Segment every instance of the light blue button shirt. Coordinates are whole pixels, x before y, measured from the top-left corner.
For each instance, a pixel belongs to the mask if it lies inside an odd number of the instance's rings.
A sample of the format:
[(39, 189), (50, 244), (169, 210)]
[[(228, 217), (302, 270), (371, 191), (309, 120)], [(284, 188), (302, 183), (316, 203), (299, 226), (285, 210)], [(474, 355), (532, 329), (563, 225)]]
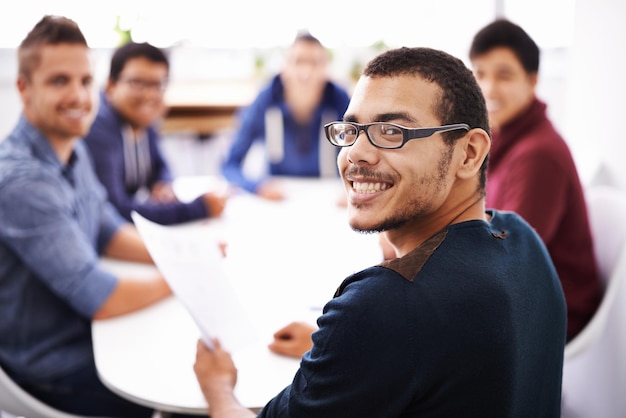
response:
[(107, 201), (105, 192), (96, 177), (84, 145), (78, 141), (68, 165), (62, 165), (46, 138), (22, 116), (14, 130), (0, 145), (0, 362), (16, 380), (42, 382), (71, 372), (93, 361), (91, 338), (91, 318), (115, 287), (118, 279), (98, 267), (99, 255), (119, 227), (125, 222)]

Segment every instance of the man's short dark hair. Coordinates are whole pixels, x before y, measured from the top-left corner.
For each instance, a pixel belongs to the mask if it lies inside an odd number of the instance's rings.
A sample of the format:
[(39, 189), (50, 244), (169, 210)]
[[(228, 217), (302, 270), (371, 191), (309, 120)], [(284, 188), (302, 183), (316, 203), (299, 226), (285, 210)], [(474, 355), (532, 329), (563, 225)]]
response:
[[(441, 89), (441, 97), (433, 111), (443, 124), (466, 123), (472, 128), (481, 128), (489, 132), (488, 116), (483, 95), (472, 73), (461, 60), (442, 51), (426, 48), (410, 48), (404, 47), (387, 51), (372, 59), (363, 70), (363, 75), (370, 77), (391, 77), (405, 75), (417, 75), (430, 82), (437, 84)], [(459, 137), (458, 132), (452, 134)]]
[(45, 15), (31, 30), (23, 40), (18, 48), (18, 74), (29, 80), (32, 71), (40, 64), (40, 48), (47, 45), (72, 44), (82, 45), (88, 47), (87, 42), (82, 32), (76, 22), (68, 18), (61, 16)]
[[(429, 82), (437, 84), (442, 91), (438, 101), (434, 106), (433, 113), (439, 118), (442, 125), (461, 123), (466, 123), (472, 128), (480, 128), (489, 133), (488, 115), (483, 94), (471, 70), (459, 59), (445, 52), (433, 49), (420, 47), (412, 48), (403, 47), (386, 51), (371, 60), (363, 70), (363, 75), (371, 78), (410, 75), (419, 76)], [(444, 138), (450, 145), (464, 134), (464, 131), (455, 131), (442, 134)], [(486, 181), (486, 175), (487, 157), (481, 168), (481, 189)]]
[(128, 61), (137, 58), (144, 58), (152, 62), (165, 65), (169, 72), (169, 61), (165, 51), (146, 42), (142, 43), (129, 42), (116, 49), (111, 59), (111, 62), (109, 76), (109, 80), (114, 82), (118, 81), (120, 75)]
[(496, 20), (479, 31), (474, 37), (470, 49), (469, 56), (471, 60), (488, 52), (495, 48), (504, 47), (513, 51), (528, 74), (538, 73), (539, 67), (539, 60), (540, 52), (538, 46), (530, 36), (519, 26), (506, 19), (501, 18)]

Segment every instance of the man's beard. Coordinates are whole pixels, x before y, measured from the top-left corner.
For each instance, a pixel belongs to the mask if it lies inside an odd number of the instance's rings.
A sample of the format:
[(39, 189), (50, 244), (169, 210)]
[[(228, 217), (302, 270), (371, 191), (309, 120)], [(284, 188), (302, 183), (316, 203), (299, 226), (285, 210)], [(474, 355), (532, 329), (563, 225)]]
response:
[[(405, 203), (398, 211), (377, 224), (365, 228), (351, 225), (352, 230), (362, 233), (377, 233), (400, 228), (411, 221), (419, 218), (424, 215), (432, 212), (431, 202), (426, 202), (423, 200), (414, 198)], [(441, 155), (439, 160), (437, 174), (423, 177), (414, 183), (413, 187), (417, 188), (427, 186), (432, 188), (432, 195), (436, 195), (443, 190), (450, 165), (453, 156), (454, 146), (450, 145)], [(355, 208), (360, 208), (357, 204)]]

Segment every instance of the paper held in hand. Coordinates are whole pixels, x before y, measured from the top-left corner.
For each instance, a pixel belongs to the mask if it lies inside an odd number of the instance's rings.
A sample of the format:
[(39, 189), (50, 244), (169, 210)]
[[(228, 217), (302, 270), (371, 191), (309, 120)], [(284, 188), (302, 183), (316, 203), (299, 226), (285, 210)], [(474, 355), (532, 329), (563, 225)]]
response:
[(257, 341), (257, 334), (245, 312), (234, 289), (228, 281), (223, 269), (223, 256), (220, 250), (218, 240), (206, 224), (200, 224), (165, 226), (152, 222), (133, 211), (132, 218), (155, 263), (176, 296), (187, 309), (201, 332), (201, 336), (207, 347), (212, 348), (212, 338), (218, 338), (225, 349), (232, 353)]

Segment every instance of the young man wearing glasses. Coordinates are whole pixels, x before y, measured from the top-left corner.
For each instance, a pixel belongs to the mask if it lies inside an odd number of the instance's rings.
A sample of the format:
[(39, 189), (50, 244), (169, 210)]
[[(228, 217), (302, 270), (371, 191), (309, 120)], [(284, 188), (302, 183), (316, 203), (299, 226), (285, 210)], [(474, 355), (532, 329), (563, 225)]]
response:
[(226, 197), (215, 193), (206, 193), (191, 202), (179, 202), (172, 189), (172, 176), (159, 147), (160, 134), (156, 125), (166, 110), (164, 96), (169, 74), (169, 62), (164, 52), (158, 48), (147, 43), (136, 43), (130, 42), (117, 49), (112, 56), (108, 81), (100, 97), (100, 104), (97, 116), (85, 140), (93, 158), (96, 171), (100, 180), (107, 190), (109, 199), (126, 219), (131, 220), (131, 212), (136, 211), (143, 216), (157, 223), (169, 225), (220, 215), (224, 208)]
[[(311, 350), (305, 353), (292, 383), (266, 405), (260, 417), (555, 417), (560, 415), (561, 376), (566, 321), (563, 295), (556, 272), (543, 243), (527, 223), (515, 214), (484, 209), (487, 157), (491, 143), (484, 99), (473, 75), (460, 60), (440, 51), (424, 48), (402, 48), (385, 52), (369, 62), (358, 82), (343, 120), (326, 126), (329, 141), (341, 149), (337, 163), (347, 192), (349, 223), (353, 229), (365, 232), (383, 231), (398, 256), (346, 278), (319, 318)], [(233, 395), (237, 372), (231, 357), (216, 340), (212, 352), (199, 341), (194, 369), (213, 418), (254, 416)]]
[(539, 61), (539, 48), (522, 28), (507, 20), (499, 19), (486, 26), (475, 35), (469, 54), (476, 78), (485, 96), (494, 145), (490, 155), (486, 200), (487, 207), (517, 212), (538, 232), (548, 249), (562, 284), (568, 309), (567, 338), (571, 339), (581, 331), (595, 313), (601, 298), (600, 281), (595, 259), (584, 194), (574, 161), (566, 143), (553, 126), (546, 114), (546, 105), (536, 97), (535, 90), (538, 81)]

